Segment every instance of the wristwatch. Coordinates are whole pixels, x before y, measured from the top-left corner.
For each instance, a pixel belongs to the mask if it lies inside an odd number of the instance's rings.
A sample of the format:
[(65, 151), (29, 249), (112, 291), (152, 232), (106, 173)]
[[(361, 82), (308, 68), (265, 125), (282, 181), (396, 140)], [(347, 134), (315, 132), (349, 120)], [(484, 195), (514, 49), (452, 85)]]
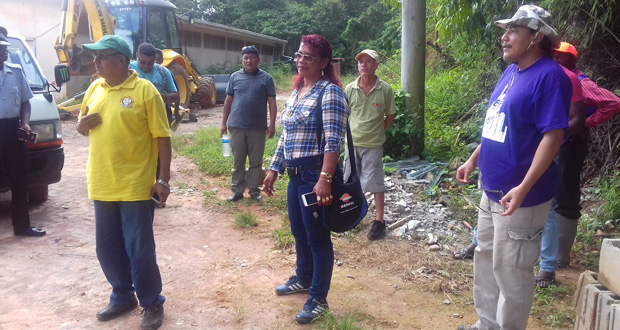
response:
[(162, 185), (168, 189), (170, 189), (170, 187), (169, 183), (161, 179), (158, 179), (157, 182), (158, 183)]

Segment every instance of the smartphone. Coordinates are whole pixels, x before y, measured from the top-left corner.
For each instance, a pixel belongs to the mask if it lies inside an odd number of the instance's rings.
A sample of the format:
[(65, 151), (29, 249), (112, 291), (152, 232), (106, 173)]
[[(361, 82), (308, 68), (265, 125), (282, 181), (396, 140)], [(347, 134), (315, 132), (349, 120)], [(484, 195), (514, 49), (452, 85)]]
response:
[(157, 193), (153, 193), (151, 199), (152, 200), (159, 206), (160, 201), (159, 198), (158, 194)]
[(21, 140), (27, 142), (34, 143), (36, 142), (37, 134), (33, 132), (28, 132), (21, 128), (18, 128), (16, 132), (16, 137)]
[(317, 198), (317, 196), (315, 192), (311, 192), (302, 195), (302, 201), (304, 205), (306, 207), (314, 205), (318, 203)]

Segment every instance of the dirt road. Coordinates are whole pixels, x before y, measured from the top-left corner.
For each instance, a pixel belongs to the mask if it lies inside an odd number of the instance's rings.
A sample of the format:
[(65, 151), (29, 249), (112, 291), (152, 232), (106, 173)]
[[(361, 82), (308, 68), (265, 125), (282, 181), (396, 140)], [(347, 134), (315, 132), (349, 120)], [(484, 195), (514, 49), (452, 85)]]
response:
[[(258, 218), (258, 226), (248, 229), (235, 228), (233, 221), (235, 212), (206, 206), (202, 192), (217, 189), (217, 196), (223, 200), (229, 193), (225, 180), (205, 176), (187, 159), (177, 157), (173, 161), (171, 186), (178, 188), (170, 197), (167, 208), (156, 210), (154, 227), (159, 264), (163, 280), (163, 293), (166, 297), (164, 326), (160, 329), (312, 329), (316, 326), (298, 326), (293, 320), (307, 298), (304, 294), (281, 297), (275, 296), (274, 288), (293, 274), (295, 255), (290, 251), (274, 251), (272, 230), (281, 227), (282, 216), (262, 210), (259, 204), (245, 202), (238, 207), (242, 210), (250, 208)], [(13, 237), (9, 212), (10, 194), (0, 194), (0, 329), (139, 329), (141, 318), (139, 309), (115, 320), (100, 323), (95, 317), (96, 312), (107, 304), (110, 287), (101, 271), (95, 253), (93, 204), (87, 197), (85, 171), (88, 141), (74, 130), (73, 122), (63, 122), (66, 159), (62, 181), (50, 187), (50, 197), (47, 202), (30, 208), (33, 225), (45, 228), (49, 234), (42, 238)], [(476, 321), (472, 305), (467, 303), (471, 294), (456, 296), (430, 292), (416, 283), (403, 280), (403, 274), (360, 260), (358, 252), (344, 249), (350, 239), (338, 236), (335, 240), (336, 256), (344, 265), (335, 267), (331, 291), (328, 299), (333, 314), (340, 315), (356, 312), (364, 329), (455, 329), (456, 325)], [(405, 242), (386, 240), (378, 243), (364, 243), (358, 248), (366, 254), (402, 248), (425, 250)], [(220, 107), (200, 112), (200, 122), (191, 124), (183, 124), (177, 134), (218, 122)], [(193, 187), (195, 191), (178, 189), (180, 182), (185, 187)], [(452, 300), (453, 304), (443, 304), (446, 299)], [(455, 319), (454, 312), (464, 317)]]

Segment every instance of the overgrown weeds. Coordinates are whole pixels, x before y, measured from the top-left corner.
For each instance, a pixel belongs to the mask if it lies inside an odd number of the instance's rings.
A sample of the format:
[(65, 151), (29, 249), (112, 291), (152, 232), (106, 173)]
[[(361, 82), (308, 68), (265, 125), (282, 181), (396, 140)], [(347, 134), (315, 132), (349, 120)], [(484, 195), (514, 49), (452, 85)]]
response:
[(235, 224), (240, 227), (243, 228), (247, 228), (258, 225), (257, 224), (257, 219), (249, 210), (246, 212), (240, 213), (236, 215), (235, 220)]
[(335, 315), (330, 312), (328, 312), (321, 317), (317, 322), (318, 329), (325, 330), (362, 330), (363, 328), (357, 324), (357, 313), (355, 312), (346, 315), (340, 316)]
[(575, 290), (575, 285), (570, 285), (554, 284), (545, 289), (536, 288), (534, 299), (534, 304), (532, 308), (532, 315), (542, 320), (545, 324), (555, 328), (567, 329), (573, 327), (575, 316), (574, 309), (572, 305), (572, 300)]

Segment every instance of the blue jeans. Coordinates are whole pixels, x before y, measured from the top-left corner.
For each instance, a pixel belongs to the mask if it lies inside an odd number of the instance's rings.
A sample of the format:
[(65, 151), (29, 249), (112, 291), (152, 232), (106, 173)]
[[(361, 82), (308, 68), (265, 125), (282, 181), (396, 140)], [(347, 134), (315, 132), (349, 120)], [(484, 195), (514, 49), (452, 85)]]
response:
[(114, 305), (124, 305), (134, 299), (134, 291), (143, 307), (164, 304), (165, 298), (160, 294), (162, 289), (161, 275), (156, 261), (155, 244), (153, 232), (154, 203), (150, 200), (144, 201), (122, 202), (114, 202), (94, 201), (96, 224), (96, 253), (102, 269), (112, 288), (110, 303)]
[[(308, 297), (322, 300), (326, 299), (330, 286), (334, 261), (334, 254), (330, 231), (323, 227), (313, 216), (314, 206), (305, 207), (302, 202), (301, 195), (311, 192), (319, 177), (321, 171), (320, 167), (315, 170), (307, 170), (290, 177), (287, 194), (287, 204), (291, 231), (294, 237), (297, 256), (297, 264), (296, 275), (301, 283), (311, 283)], [(304, 158), (287, 161), (287, 166), (292, 167), (310, 163), (315, 160)], [(338, 166), (333, 176), (342, 178), (342, 171)]]
[(553, 205), (550, 209), (547, 221), (544, 228), (544, 232), (541, 245), (541, 252), (540, 271), (553, 272), (558, 269), (557, 262), (557, 257), (559, 244), (558, 235), (558, 231), (556, 223), (556, 217)]

